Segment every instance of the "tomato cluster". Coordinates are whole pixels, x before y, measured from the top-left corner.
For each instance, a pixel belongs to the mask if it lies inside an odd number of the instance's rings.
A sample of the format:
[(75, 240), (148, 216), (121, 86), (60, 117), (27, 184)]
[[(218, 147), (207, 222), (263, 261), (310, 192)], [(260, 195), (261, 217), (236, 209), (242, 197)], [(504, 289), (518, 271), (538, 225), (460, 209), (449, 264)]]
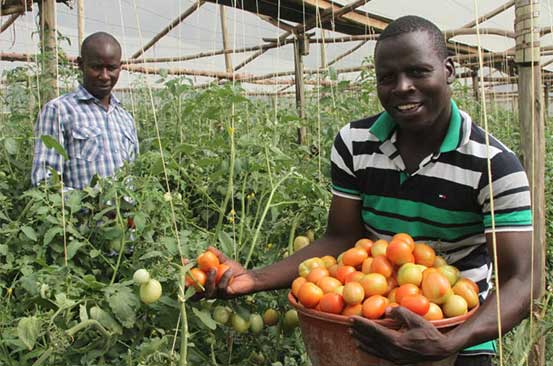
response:
[(151, 278), (149, 272), (145, 269), (137, 269), (133, 275), (133, 279), (138, 286), (139, 284), (139, 296), (141, 301), (146, 304), (150, 304), (155, 302), (161, 297), (162, 291), (162, 287), (159, 281), (155, 279)]
[(429, 320), (436, 320), (463, 315), (470, 309), (478, 305), (478, 286), (472, 280), (460, 276), (460, 272), (456, 267), (447, 264), (443, 257), (437, 255), (432, 247), (424, 243), (415, 243), (412, 237), (405, 233), (397, 233), (389, 242), (385, 240), (372, 241), (365, 238), (356, 242), (355, 246), (340, 254), (337, 259), (331, 256), (309, 258), (301, 263), (298, 268), (299, 276), (292, 283), (291, 292), (304, 307), (335, 314), (363, 316), (370, 319), (378, 319), (383, 317), (387, 306), (403, 306)]
[(193, 286), (197, 292), (202, 292), (206, 283), (208, 274), (213, 268), (216, 272), (216, 283), (218, 283), (225, 272), (229, 269), (229, 265), (220, 262), (216, 254), (208, 250), (199, 255), (196, 260), (197, 266), (191, 269), (185, 277), (185, 286), (188, 287)]
[(281, 320), (281, 314), (276, 310), (272, 308), (267, 308), (261, 316), (259, 313), (248, 313), (250, 314), (235, 312), (227, 306), (218, 305), (214, 309), (212, 315), (213, 318), (218, 324), (225, 325), (229, 324), (237, 333), (245, 333), (250, 332), (254, 334), (260, 333), (264, 327), (269, 327), (278, 325), (280, 323), (283, 329), (287, 331), (291, 330), (298, 326), (299, 322), (297, 311), (293, 309), (287, 310)]

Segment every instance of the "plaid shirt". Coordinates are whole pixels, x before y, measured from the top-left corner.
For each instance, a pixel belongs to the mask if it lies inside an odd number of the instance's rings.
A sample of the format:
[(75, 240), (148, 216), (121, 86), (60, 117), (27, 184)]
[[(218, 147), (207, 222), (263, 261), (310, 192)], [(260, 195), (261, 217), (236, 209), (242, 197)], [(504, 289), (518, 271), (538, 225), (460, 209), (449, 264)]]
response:
[[(136, 130), (132, 116), (121, 107), (119, 102), (112, 94), (109, 109), (106, 111), (98, 99), (92, 95), (80, 84), (76, 91), (66, 94), (47, 103), (39, 115), (35, 128), (35, 135), (36, 139), (32, 171), (32, 181), (35, 186), (50, 176), (49, 167), (61, 173), (66, 186), (70, 188), (81, 189), (89, 185), (92, 178), (96, 174), (103, 177), (112, 176), (125, 162), (134, 160), (139, 152)], [(65, 161), (54, 149), (47, 148), (39, 137), (43, 135), (51, 135), (66, 149), (69, 159)]]

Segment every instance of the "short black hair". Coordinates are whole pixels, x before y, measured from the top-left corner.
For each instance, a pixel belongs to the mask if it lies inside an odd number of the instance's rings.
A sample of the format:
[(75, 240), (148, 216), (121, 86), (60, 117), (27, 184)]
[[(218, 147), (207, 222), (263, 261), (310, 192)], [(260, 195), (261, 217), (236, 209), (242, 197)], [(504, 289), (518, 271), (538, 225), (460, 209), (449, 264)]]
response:
[(420, 31), (423, 31), (428, 33), (430, 37), (437, 55), (442, 59), (448, 58), (448, 51), (447, 46), (443, 32), (433, 23), (426, 19), (418, 16), (408, 15), (396, 19), (389, 24), (379, 35), (375, 49), (376, 50), (380, 41), (408, 33)]
[(92, 34), (85, 38), (81, 46), (81, 57), (85, 57), (89, 49), (95, 41), (101, 41), (110, 43), (114, 45), (118, 48), (121, 53), (122, 51), (121, 46), (117, 39), (109, 33), (100, 31), (101, 32), (96, 32)]

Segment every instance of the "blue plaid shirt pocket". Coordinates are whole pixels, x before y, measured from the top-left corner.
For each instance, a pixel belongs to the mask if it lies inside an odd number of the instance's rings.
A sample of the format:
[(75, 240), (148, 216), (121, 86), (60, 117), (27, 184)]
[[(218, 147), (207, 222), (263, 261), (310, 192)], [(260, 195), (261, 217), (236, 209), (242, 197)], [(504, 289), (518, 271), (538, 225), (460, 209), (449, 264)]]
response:
[(82, 127), (80, 126), (72, 130), (72, 137), (75, 144), (75, 155), (77, 159), (83, 159), (89, 161), (95, 161), (101, 156), (102, 150), (102, 131), (99, 127), (90, 126)]
[(129, 160), (134, 160), (136, 157), (136, 149), (137, 143), (138, 143), (134, 134), (127, 130), (123, 128), (121, 130), (123, 135), (122, 142), (122, 147), (126, 155), (125, 158)]

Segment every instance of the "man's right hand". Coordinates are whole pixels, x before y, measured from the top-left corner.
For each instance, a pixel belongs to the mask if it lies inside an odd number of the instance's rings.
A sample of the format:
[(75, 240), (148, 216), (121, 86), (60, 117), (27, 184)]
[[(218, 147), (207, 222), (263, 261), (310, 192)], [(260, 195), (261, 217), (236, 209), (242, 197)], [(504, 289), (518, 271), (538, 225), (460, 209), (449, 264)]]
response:
[(235, 261), (229, 259), (220, 251), (212, 246), (207, 249), (218, 256), (219, 262), (227, 265), (230, 267), (225, 272), (218, 283), (216, 283), (216, 271), (212, 270), (209, 272), (205, 286), (205, 298), (230, 298), (248, 294), (254, 292), (256, 283), (256, 279), (253, 272), (246, 270), (242, 265)]

